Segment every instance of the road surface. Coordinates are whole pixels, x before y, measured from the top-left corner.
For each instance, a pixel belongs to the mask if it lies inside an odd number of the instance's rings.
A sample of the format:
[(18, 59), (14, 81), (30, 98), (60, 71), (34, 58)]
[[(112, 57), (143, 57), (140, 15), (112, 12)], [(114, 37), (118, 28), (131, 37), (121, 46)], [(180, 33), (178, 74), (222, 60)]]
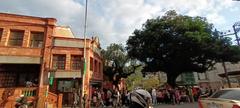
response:
[(196, 103), (183, 103), (185, 104), (175, 105), (159, 105), (153, 107), (155, 108), (198, 108), (198, 104)]

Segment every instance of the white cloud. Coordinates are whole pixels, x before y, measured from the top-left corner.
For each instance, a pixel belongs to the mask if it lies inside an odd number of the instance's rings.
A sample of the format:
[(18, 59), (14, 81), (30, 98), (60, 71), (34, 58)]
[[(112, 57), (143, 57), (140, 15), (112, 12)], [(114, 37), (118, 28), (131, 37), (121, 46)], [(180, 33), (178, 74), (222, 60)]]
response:
[[(229, 18), (221, 12), (228, 10), (233, 11), (239, 11), (240, 9), (236, 7), (240, 4), (229, 0), (89, 0), (88, 15), (88, 27), (87, 31), (89, 36), (95, 35), (99, 36), (103, 47), (105, 47), (111, 43), (124, 43), (136, 28), (140, 29), (142, 25), (147, 19), (162, 15), (168, 10), (173, 9), (182, 14), (193, 16), (203, 16), (208, 18), (208, 20), (218, 26), (222, 26), (226, 24)], [(84, 0), (79, 1), (77, 0), (33, 0), (25, 2), (21, 0), (7, 0), (1, 1), (0, 8), (1, 12), (10, 12), (20, 14), (24, 14), (36, 16), (50, 17), (54, 17), (58, 19), (58, 23), (62, 25), (70, 25), (76, 35), (81, 36), (83, 35), (84, 11)]]

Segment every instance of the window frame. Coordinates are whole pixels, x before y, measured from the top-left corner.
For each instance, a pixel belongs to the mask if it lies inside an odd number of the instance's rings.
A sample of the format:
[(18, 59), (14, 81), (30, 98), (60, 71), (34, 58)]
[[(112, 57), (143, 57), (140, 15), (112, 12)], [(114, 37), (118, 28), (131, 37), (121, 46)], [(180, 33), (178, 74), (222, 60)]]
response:
[[(10, 32), (8, 40), (8, 44), (6, 45), (10, 46), (21, 47), (23, 45), (24, 35), (25, 31), (23, 30), (17, 30), (13, 29), (11, 30), (10, 31)], [(18, 36), (13, 36), (12, 33), (14, 32), (18, 32), (19, 33)], [(21, 31), (22, 35), (21, 33), (22, 36), (19, 35)], [(20, 37), (22, 38), (19, 38)]]
[(61, 70), (65, 70), (66, 66), (66, 55), (64, 54), (53, 54), (53, 58), (52, 63), (53, 68), (55, 68)]
[(81, 70), (82, 66), (81, 68), (82, 64), (81, 59), (82, 61), (82, 56), (80, 55), (71, 55), (70, 66), (71, 66), (71, 70)]
[(90, 58), (90, 71), (93, 71), (93, 62), (94, 60), (91, 56)]
[[(30, 33), (30, 38), (29, 42), (30, 40), (29, 46), (32, 48), (42, 48), (43, 47), (44, 37), (44, 32), (40, 32), (32, 31)], [(40, 37), (42, 38), (39, 38)]]
[(4, 29), (2, 28), (0, 28), (0, 42), (1, 42), (3, 35), (2, 37)]

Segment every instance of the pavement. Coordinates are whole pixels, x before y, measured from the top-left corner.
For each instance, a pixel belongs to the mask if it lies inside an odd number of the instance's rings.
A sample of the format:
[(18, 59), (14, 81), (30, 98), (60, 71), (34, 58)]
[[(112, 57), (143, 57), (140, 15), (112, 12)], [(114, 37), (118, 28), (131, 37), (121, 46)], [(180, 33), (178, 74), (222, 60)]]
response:
[(196, 102), (194, 103), (185, 103), (177, 105), (168, 105), (164, 104), (160, 105), (156, 105), (152, 108), (198, 108), (198, 104)]
[[(198, 108), (198, 105), (195, 101), (195, 103), (186, 103), (174, 105), (168, 105), (164, 104), (154, 105), (153, 108)], [(99, 107), (102, 108), (113, 108), (111, 107)], [(72, 107), (62, 107), (65, 108), (74, 108)], [(123, 108), (129, 108), (127, 107), (120, 107)], [(79, 107), (74, 107), (77, 108)], [(90, 107), (93, 108), (95, 107)], [(118, 108), (120, 108), (119, 106)]]

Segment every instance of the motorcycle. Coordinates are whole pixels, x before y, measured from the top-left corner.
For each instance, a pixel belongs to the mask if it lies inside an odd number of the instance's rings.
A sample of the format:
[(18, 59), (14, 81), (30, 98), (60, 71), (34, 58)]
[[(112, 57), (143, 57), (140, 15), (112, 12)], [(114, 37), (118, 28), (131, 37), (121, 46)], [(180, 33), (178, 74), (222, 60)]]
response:
[(21, 95), (16, 101), (15, 107), (18, 108), (31, 108), (33, 106), (33, 102), (32, 101), (28, 101), (27, 97), (23, 95)]

